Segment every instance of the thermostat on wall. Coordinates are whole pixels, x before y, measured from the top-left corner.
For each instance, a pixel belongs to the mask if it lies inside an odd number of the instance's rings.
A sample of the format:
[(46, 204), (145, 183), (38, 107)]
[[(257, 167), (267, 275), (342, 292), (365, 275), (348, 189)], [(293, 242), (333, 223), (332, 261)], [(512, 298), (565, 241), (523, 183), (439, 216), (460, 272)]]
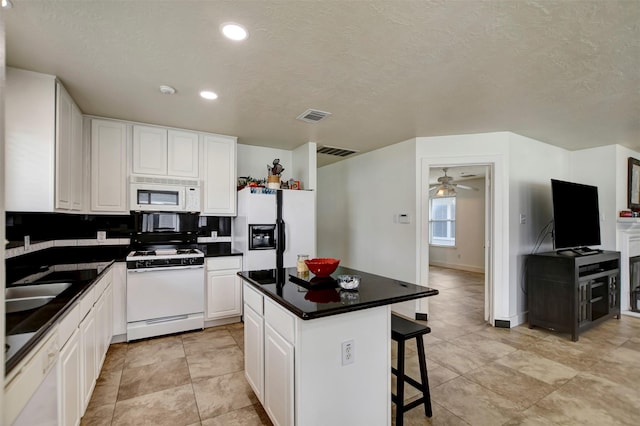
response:
[(398, 223), (403, 224), (409, 224), (410, 222), (410, 218), (409, 214), (398, 214)]

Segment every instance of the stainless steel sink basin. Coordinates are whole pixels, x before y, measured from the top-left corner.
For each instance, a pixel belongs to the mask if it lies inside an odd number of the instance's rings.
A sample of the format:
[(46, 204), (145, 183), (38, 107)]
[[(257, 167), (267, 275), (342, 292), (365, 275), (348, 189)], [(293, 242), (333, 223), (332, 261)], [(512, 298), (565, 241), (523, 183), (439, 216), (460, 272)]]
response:
[(54, 297), (61, 293), (73, 284), (69, 282), (63, 282), (61, 283), (54, 283), (34, 285), (27, 285), (7, 288), (5, 291), (5, 298), (8, 302), (13, 299), (34, 298), (41, 297)]
[(5, 313), (11, 313), (20, 312), (38, 308), (46, 304), (56, 297), (52, 295), (50, 296), (42, 296), (26, 298), (15, 299), (5, 300)]

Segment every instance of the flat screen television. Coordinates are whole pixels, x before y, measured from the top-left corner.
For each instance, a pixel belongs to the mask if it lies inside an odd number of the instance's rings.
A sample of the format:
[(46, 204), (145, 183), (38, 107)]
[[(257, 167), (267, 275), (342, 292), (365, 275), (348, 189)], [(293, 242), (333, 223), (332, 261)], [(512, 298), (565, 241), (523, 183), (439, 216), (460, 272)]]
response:
[(577, 254), (590, 254), (595, 252), (587, 246), (596, 246), (601, 244), (599, 207), (598, 200), (598, 188), (594, 186), (551, 179), (554, 227), (554, 249), (559, 250), (568, 249)]

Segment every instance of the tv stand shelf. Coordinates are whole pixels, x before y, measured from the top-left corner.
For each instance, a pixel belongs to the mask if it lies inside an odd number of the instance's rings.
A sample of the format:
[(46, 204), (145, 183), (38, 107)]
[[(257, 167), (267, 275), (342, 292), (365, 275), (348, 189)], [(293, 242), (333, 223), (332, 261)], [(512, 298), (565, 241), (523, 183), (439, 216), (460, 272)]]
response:
[(530, 255), (527, 259), (527, 287), (529, 314), (529, 328), (536, 326), (571, 334), (572, 341), (577, 341), (579, 334), (612, 317), (620, 318), (620, 287), (619, 283), (620, 265), (620, 252), (602, 251), (596, 254), (581, 256), (564, 255), (556, 252), (552, 252)]

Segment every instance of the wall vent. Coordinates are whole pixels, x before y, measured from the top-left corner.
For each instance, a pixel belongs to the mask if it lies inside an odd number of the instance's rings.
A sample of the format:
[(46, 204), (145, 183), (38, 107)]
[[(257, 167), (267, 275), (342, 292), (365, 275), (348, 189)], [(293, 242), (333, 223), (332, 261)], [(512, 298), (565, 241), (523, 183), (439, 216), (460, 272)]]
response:
[(353, 154), (357, 152), (357, 151), (347, 149), (328, 146), (324, 146), (317, 148), (317, 153), (336, 156), (345, 157)]
[(299, 115), (296, 119), (310, 123), (314, 123), (318, 122), (331, 115), (332, 113), (318, 110), (308, 109), (308, 110)]

